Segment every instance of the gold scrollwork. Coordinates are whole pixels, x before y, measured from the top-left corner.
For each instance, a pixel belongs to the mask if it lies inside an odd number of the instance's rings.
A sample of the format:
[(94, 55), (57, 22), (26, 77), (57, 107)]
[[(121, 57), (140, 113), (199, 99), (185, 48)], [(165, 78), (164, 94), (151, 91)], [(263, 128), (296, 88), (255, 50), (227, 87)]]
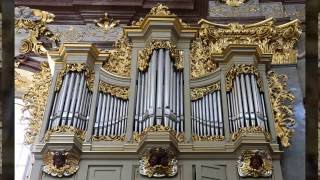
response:
[(108, 16), (108, 13), (106, 13), (105, 12), (104, 17), (100, 18), (99, 20), (95, 20), (95, 25), (105, 31), (108, 31), (119, 25), (120, 20), (119, 22), (119, 20), (115, 20), (111, 18), (111, 20)]
[(168, 127), (161, 125), (154, 125), (156, 126), (151, 126), (146, 128), (140, 133), (134, 132), (133, 134), (133, 138), (135, 142), (141, 142), (145, 135), (149, 132), (169, 132), (173, 134), (176, 138), (178, 142), (184, 142), (184, 133), (175, 133), (177, 132), (169, 127)]
[(224, 140), (224, 136), (205, 136), (193, 135), (192, 137), (193, 141), (222, 141)]
[(191, 100), (196, 100), (201, 98), (208, 94), (218, 90), (220, 90), (220, 82), (217, 82), (213, 84), (208, 86), (196, 88), (191, 89)]
[(78, 171), (79, 167), (79, 165), (80, 157), (74, 153), (68, 152), (53, 152), (49, 151), (43, 155), (43, 164), (44, 162), (43, 171), (46, 173), (52, 176), (58, 177), (69, 176), (73, 175), (74, 174)]
[(295, 120), (293, 117), (293, 109), (294, 95), (288, 90), (287, 85), (287, 76), (283, 75), (276, 74), (275, 72), (269, 71), (268, 74), (268, 78), (269, 92), (271, 100), (271, 103), (273, 111), (273, 115), (275, 122), (275, 127), (277, 136), (281, 139), (281, 144), (285, 147), (289, 147), (290, 145), (289, 141), (292, 137), (294, 132), (293, 126), (295, 125)]
[(145, 71), (148, 67), (150, 59), (151, 53), (152, 55), (153, 50), (158, 49), (164, 48), (165, 49), (169, 49), (171, 57), (175, 60), (174, 66), (179, 70), (183, 69), (183, 51), (178, 50), (176, 49), (176, 45), (172, 42), (168, 40), (152, 40), (143, 50), (139, 51), (138, 58), (138, 66), (140, 71)]
[(79, 129), (71, 126), (58, 126), (54, 128), (47, 131), (45, 135), (45, 141), (49, 141), (51, 135), (54, 134), (65, 134), (76, 135), (80, 140), (84, 141), (85, 137), (85, 131)]
[(106, 83), (102, 81), (100, 81), (99, 86), (99, 91), (101, 91), (105, 93), (109, 93), (113, 96), (115, 96), (122, 99), (127, 100), (128, 98), (128, 88), (126, 87), (122, 87), (116, 86)]
[(238, 65), (233, 65), (229, 71), (227, 72), (226, 77), (226, 91), (230, 91), (232, 89), (234, 77), (235, 79), (237, 75), (243, 74), (253, 74), (255, 75), (257, 80), (257, 84), (261, 91), (262, 86), (262, 82), (261, 78), (257, 69), (254, 65), (246, 64), (236, 64)]
[(107, 51), (108, 55), (107, 59), (103, 67), (107, 71), (117, 75), (126, 77), (130, 77), (131, 67), (131, 60), (132, 44), (126, 36), (123, 36), (123, 37), (116, 41), (114, 49), (110, 50)]
[(27, 90), (23, 98), (23, 100), (25, 104), (25, 110), (29, 111), (31, 115), (30, 119), (29, 124), (26, 130), (24, 143), (28, 144), (32, 144), (33, 143), (35, 138), (38, 134), (40, 130), (42, 123), (45, 107), (47, 101), (48, 93), (51, 82), (51, 75), (49, 66), (47, 62), (43, 62), (42, 64), (41, 62), (41, 71), (34, 74), (31, 87)]
[(94, 141), (125, 141), (125, 135), (119, 136), (113, 135), (110, 135), (106, 136), (93, 136), (92, 139)]
[(31, 9), (28, 7), (21, 6), (23, 7), (16, 7), (15, 10), (15, 27), (18, 29), (24, 29), (29, 31), (29, 36), (25, 39), (21, 41), (20, 52), (23, 53), (28, 53), (33, 52), (38, 55), (42, 55), (40, 56), (46, 55), (47, 51), (47, 50), (44, 46), (42, 40), (39, 39), (44, 38), (52, 42), (55, 42), (57, 46), (59, 41), (59, 38), (53, 32), (48, 29), (47, 24), (53, 22), (55, 16), (54, 14), (36, 9)]
[(90, 91), (94, 90), (93, 89), (94, 77), (94, 72), (88, 68), (86, 64), (84, 63), (74, 63), (72, 64), (65, 64), (64, 70), (60, 72), (59, 73), (56, 82), (55, 91), (59, 91), (62, 85), (63, 77), (69, 72), (80, 72), (85, 71), (86, 83), (87, 86)]
[(219, 0), (223, 2), (224, 2), (228, 5), (232, 7), (238, 7), (243, 4), (246, 0)]
[(258, 126), (253, 126), (255, 127), (244, 127), (240, 128), (237, 132), (233, 133), (232, 132), (231, 139), (233, 141), (234, 141), (238, 139), (241, 135), (243, 135), (255, 133), (262, 133), (264, 134), (267, 141), (270, 141), (271, 139), (271, 135), (270, 133), (265, 131), (262, 127)]

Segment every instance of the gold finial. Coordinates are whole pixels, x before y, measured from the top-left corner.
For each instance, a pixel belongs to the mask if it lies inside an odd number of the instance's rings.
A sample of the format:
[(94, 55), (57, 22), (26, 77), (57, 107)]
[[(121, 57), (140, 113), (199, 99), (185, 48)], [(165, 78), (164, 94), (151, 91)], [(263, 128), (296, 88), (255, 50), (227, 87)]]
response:
[(105, 31), (108, 31), (117, 26), (118, 26), (120, 21), (119, 20), (115, 20), (111, 18), (111, 20), (108, 16), (108, 13), (107, 12), (103, 15), (105, 16), (99, 19), (100, 20), (95, 20), (95, 25)]

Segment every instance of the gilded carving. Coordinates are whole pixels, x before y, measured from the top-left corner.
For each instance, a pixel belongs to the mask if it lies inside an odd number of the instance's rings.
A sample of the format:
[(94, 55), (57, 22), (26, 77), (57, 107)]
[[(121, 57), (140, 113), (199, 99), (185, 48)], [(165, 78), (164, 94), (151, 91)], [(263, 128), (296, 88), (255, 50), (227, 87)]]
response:
[(140, 133), (134, 132), (133, 134), (133, 138), (135, 142), (141, 142), (142, 140), (148, 132), (169, 132), (175, 136), (178, 142), (183, 142), (184, 140), (184, 133), (175, 133), (177, 132), (169, 127), (166, 127), (162, 125), (154, 125), (156, 126), (151, 126), (146, 128)]
[(85, 71), (86, 83), (87, 86), (90, 91), (94, 90), (93, 89), (94, 77), (94, 72), (90, 69), (89, 69), (85, 63), (75, 63), (71, 64), (65, 64), (63, 71), (59, 72), (56, 82), (55, 91), (59, 91), (62, 85), (63, 77), (69, 72), (79, 72)]
[(108, 13), (106, 13), (105, 12), (104, 17), (100, 18), (99, 20), (95, 20), (95, 25), (105, 31), (108, 31), (113, 28), (117, 26), (118, 26), (120, 21), (119, 20), (115, 20), (111, 18), (111, 20), (108, 16)]
[(45, 108), (48, 96), (48, 93), (51, 82), (51, 75), (49, 66), (47, 62), (43, 62), (41, 65), (41, 71), (34, 74), (31, 87), (27, 90), (23, 98), (23, 100), (25, 104), (25, 110), (28, 110), (30, 113), (30, 119), (29, 124), (26, 130), (25, 139), (26, 140), (24, 140), (26, 144), (31, 144), (34, 142), (34, 138), (38, 135), (41, 127)]
[(269, 70), (268, 74), (269, 96), (270, 94), (271, 103), (273, 111), (273, 115), (275, 122), (275, 127), (277, 136), (281, 139), (281, 144), (285, 147), (289, 147), (290, 145), (289, 141), (292, 137), (294, 132), (293, 126), (295, 125), (295, 120), (293, 117), (293, 109), (294, 95), (288, 90), (287, 85), (287, 76), (283, 75), (279, 75), (274, 72), (270, 71)]
[(139, 169), (139, 173), (145, 176), (152, 177), (171, 177), (176, 175), (178, 171), (178, 169), (177, 165), (178, 161), (176, 159), (175, 153), (168, 149), (163, 148), (159, 147), (157, 147), (150, 149), (149, 152), (145, 153), (141, 160), (139, 162), (140, 166)]
[(125, 141), (125, 135), (118, 136), (114, 135), (110, 135), (106, 136), (93, 136), (92, 139), (94, 141)]
[(114, 49), (110, 50), (107, 51), (108, 55), (107, 60), (103, 66), (103, 68), (107, 70), (107, 71), (117, 75), (126, 77), (130, 77), (131, 69), (131, 60), (132, 44), (127, 37), (123, 36), (123, 37), (116, 41)]
[(128, 98), (128, 88), (126, 87), (122, 87), (116, 86), (106, 83), (102, 81), (100, 81), (99, 86), (99, 91), (101, 91), (105, 93), (109, 93), (113, 96), (115, 96), (122, 99), (127, 100)]
[(231, 90), (233, 85), (233, 81), (238, 75), (243, 74), (252, 74), (256, 76), (257, 84), (261, 91), (262, 84), (262, 80), (257, 69), (254, 65), (248, 64), (236, 64), (238, 65), (233, 65), (229, 71), (227, 72), (226, 77), (226, 91), (230, 91)]
[(165, 49), (169, 49), (170, 53), (170, 55), (174, 60), (174, 66), (179, 70), (183, 69), (183, 51), (181, 51), (176, 49), (176, 45), (172, 42), (168, 40), (152, 40), (143, 50), (139, 51), (138, 58), (138, 66), (140, 71), (145, 71), (148, 67), (150, 59), (151, 53), (152, 55), (153, 50), (157, 49), (161, 49), (161, 48)]
[(45, 141), (49, 141), (51, 135), (54, 134), (60, 134), (58, 135), (64, 134), (73, 135), (77, 136), (80, 140), (84, 141), (85, 137), (85, 131), (79, 129), (71, 126), (58, 126), (52, 129), (47, 130), (47, 131), (45, 135)]
[(221, 0), (221, 1), (226, 3), (228, 5), (234, 7), (238, 7), (243, 4), (246, 0)]
[(246, 150), (244, 151), (243, 151), (237, 162), (238, 164), (238, 172), (241, 178), (242, 177), (255, 177), (253, 178), (262, 177), (270, 177), (272, 174), (273, 167), (272, 166), (272, 159), (269, 153), (264, 150)]
[(265, 131), (262, 127), (258, 126), (253, 126), (255, 127), (244, 127), (240, 128), (237, 132), (233, 133), (232, 132), (231, 139), (233, 141), (237, 140), (240, 136), (248, 134), (258, 133), (262, 133), (264, 134), (267, 141), (270, 141), (271, 139), (271, 135), (270, 133)]
[(47, 24), (53, 22), (54, 18), (54, 14), (36, 9), (30, 9), (29, 7), (25, 7), (21, 6), (22, 7), (16, 7), (15, 10), (15, 28), (19, 29), (23, 29), (27, 31), (29, 31), (29, 36), (25, 39), (21, 41), (20, 52), (25, 54), (26, 53), (34, 52), (35, 54), (40, 55), (46, 55), (47, 51), (43, 44), (43, 40), (40, 38), (44, 38), (52, 42), (55, 42), (56, 45), (58, 45), (59, 39), (53, 32), (48, 29)]
[(224, 136), (207, 136), (193, 135), (192, 137), (193, 141), (222, 141), (224, 140)]
[(253, 24), (245, 24), (231, 23), (226, 25), (220, 24), (216, 24), (203, 20), (200, 21), (201, 27), (199, 31), (199, 38), (193, 41), (191, 49), (191, 78), (196, 78), (204, 76), (214, 71), (217, 67), (212, 56), (215, 55), (221, 55), (228, 46), (232, 44), (243, 45), (255, 45), (259, 46), (263, 54), (272, 54), (272, 64), (295, 64), (297, 60), (297, 50), (295, 50), (295, 45), (301, 34), (300, 20), (295, 20), (288, 23), (276, 26), (274, 24), (274, 19), (270, 18), (267, 20)]
[(52, 176), (57, 177), (70, 176), (74, 174), (78, 171), (79, 167), (79, 163), (80, 157), (75, 154), (70, 152), (58, 151), (49, 151), (43, 155), (43, 164), (44, 162), (43, 171), (46, 173)]
[(193, 101), (201, 98), (208, 94), (209, 94), (215, 91), (220, 90), (220, 82), (217, 82), (213, 84), (208, 86), (196, 88), (191, 89), (191, 100), (193, 100)]

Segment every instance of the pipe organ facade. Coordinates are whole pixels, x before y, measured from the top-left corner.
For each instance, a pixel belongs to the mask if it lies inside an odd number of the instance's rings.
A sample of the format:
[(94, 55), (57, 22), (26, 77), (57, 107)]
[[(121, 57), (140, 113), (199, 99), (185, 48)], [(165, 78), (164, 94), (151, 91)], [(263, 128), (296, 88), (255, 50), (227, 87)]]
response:
[[(114, 49), (103, 51), (90, 44), (64, 43), (59, 50), (48, 52), (49, 66), (44, 66), (42, 71), (49, 72), (50, 86), (47, 90), (46, 105), (42, 118), (41, 127), (35, 130), (36, 139), (33, 153), (37, 155), (31, 175), (32, 179), (49, 179), (55, 176), (77, 180), (101, 180), (106, 178), (124, 180), (141, 180), (153, 177), (163, 178), (199, 180), (206, 179), (221, 179), (238, 180), (246, 178), (282, 179), (280, 164), (281, 147), (288, 147), (292, 129), (287, 123), (290, 107), (283, 109), (288, 101), (278, 99), (293, 97), (284, 87), (276, 85), (278, 76), (268, 76), (269, 66), (273, 58), (271, 53), (262, 49), (260, 44), (237, 41), (226, 46), (218, 53), (213, 45), (216, 41), (214, 27), (227, 27), (202, 20), (199, 27), (190, 27), (163, 5), (152, 8), (147, 16), (134, 24), (123, 28), (123, 37), (117, 42)], [(248, 27), (275, 28), (271, 19)], [(246, 29), (239, 31), (228, 29), (228, 35), (234, 33), (238, 36), (247, 36)], [(286, 29), (297, 21), (280, 27)], [(283, 96), (277, 98), (276, 91), (281, 92)], [(255, 30), (249, 29), (253, 35)]]

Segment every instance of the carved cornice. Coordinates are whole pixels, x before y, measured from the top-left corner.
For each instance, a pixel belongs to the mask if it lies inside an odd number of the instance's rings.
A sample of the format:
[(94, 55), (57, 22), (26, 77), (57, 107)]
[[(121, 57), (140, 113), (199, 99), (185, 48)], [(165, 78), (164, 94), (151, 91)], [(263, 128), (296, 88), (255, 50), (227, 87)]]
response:
[(269, 96), (270, 94), (272, 108), (273, 112), (273, 118), (275, 121), (275, 127), (277, 136), (280, 138), (282, 146), (287, 147), (291, 146), (290, 145), (289, 141), (292, 137), (294, 132), (293, 126), (295, 125), (295, 120), (293, 117), (293, 109), (294, 95), (288, 90), (287, 85), (287, 76), (277, 74), (269, 70), (268, 74)]
[(215, 91), (220, 90), (220, 82), (218, 82), (214, 83), (214, 84), (202, 87), (196, 88), (191, 89), (191, 100), (196, 100), (201, 98), (208, 94), (209, 94)]
[(123, 87), (112, 85), (102, 81), (100, 81), (99, 86), (99, 91), (103, 91), (102, 92), (111, 94), (113, 96), (126, 100), (128, 100), (128, 90), (130, 90), (126, 87)]
[(126, 36), (123, 36), (123, 37), (116, 41), (115, 44), (115, 48), (107, 51), (108, 55), (107, 59), (103, 66), (103, 68), (107, 71), (117, 75), (126, 77), (130, 77), (131, 67), (131, 60), (132, 44)]
[(226, 77), (226, 91), (230, 91), (231, 90), (233, 85), (233, 81), (238, 75), (243, 74), (251, 74), (255, 75), (257, 80), (257, 84), (261, 91), (262, 83), (262, 81), (258, 71), (256, 67), (254, 65), (246, 64), (236, 64), (238, 65), (233, 65), (229, 71), (227, 72)]
[(152, 40), (143, 50), (139, 51), (138, 60), (138, 67), (140, 71), (144, 71), (147, 69), (148, 69), (151, 53), (152, 55), (153, 50), (159, 49), (164, 48), (162, 49), (167, 49), (170, 51), (170, 55), (173, 59), (175, 63), (174, 64), (175, 67), (179, 70), (183, 69), (183, 56), (182, 51), (176, 49), (176, 45), (172, 42), (168, 40)]
[(63, 77), (69, 72), (79, 72), (79, 73), (84, 71), (85, 73), (86, 80), (86, 84), (89, 90), (91, 91), (93, 90), (94, 76), (94, 72), (88, 68), (88, 66), (84, 63), (75, 63), (71, 64), (65, 64), (63, 71), (59, 72), (56, 82), (55, 91), (59, 91), (62, 85)]
[(15, 8), (15, 28), (19, 29), (23, 29), (29, 31), (29, 36), (21, 41), (20, 52), (24, 54), (28, 53), (33, 52), (37, 55), (46, 55), (47, 50), (44, 46), (44, 41), (39, 38), (44, 38), (58, 45), (59, 39), (53, 32), (48, 29), (47, 24), (53, 22), (54, 14), (36, 9), (31, 9), (28, 7), (21, 6)]
[(44, 112), (48, 96), (49, 89), (51, 82), (51, 76), (50, 69), (48, 63), (45, 62), (41, 64), (41, 71), (33, 75), (32, 85), (31, 86), (26, 92), (23, 98), (23, 100), (25, 104), (25, 110), (29, 111), (31, 115), (28, 127), (26, 130), (25, 137), (25, 143), (28, 144), (32, 144), (34, 141), (35, 136), (37, 136), (40, 130), (42, 124)]
[(173, 134), (176, 138), (178, 142), (184, 142), (184, 133), (176, 133), (175, 130), (171, 129), (170, 127), (166, 127), (161, 125), (156, 125), (144, 129), (141, 133), (134, 132), (133, 134), (133, 138), (135, 142), (141, 142), (145, 136), (148, 132), (169, 132)]

